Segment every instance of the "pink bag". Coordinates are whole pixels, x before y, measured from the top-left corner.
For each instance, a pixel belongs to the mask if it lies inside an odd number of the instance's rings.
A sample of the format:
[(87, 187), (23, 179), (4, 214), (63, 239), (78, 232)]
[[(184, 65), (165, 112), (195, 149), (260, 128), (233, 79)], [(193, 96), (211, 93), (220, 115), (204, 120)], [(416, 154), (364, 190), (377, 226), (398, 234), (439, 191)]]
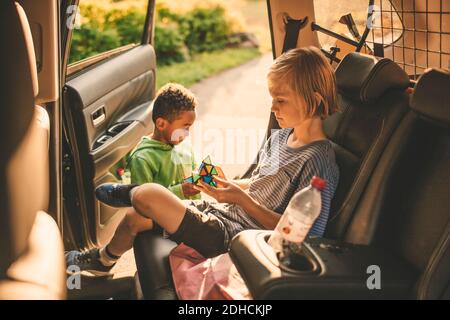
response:
[(182, 300), (247, 300), (252, 298), (244, 282), (230, 258), (228, 254), (223, 254), (213, 258), (207, 259), (195, 250), (187, 246), (182, 243), (171, 251), (169, 258), (174, 284), (178, 297)]

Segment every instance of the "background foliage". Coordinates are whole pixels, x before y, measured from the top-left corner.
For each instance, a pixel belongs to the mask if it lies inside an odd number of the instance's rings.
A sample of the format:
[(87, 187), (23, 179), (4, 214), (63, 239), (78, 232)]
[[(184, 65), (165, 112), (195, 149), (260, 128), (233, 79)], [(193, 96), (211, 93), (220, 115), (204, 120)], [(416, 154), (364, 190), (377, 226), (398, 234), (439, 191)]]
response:
[[(187, 10), (178, 11), (163, 2), (157, 5), (155, 31), (155, 48), (158, 58), (158, 64), (163, 65), (189, 60), (192, 55), (199, 53), (223, 49), (226, 45), (228, 37), (239, 29), (238, 24), (232, 17), (227, 16), (226, 9), (219, 4), (203, 5), (199, 3)], [(70, 62), (74, 62), (127, 44), (140, 42), (146, 13), (146, 2), (140, 1), (127, 1), (126, 7), (123, 1), (112, 0), (106, 1), (84, 1), (80, 3), (81, 27), (74, 30), (72, 44)]]

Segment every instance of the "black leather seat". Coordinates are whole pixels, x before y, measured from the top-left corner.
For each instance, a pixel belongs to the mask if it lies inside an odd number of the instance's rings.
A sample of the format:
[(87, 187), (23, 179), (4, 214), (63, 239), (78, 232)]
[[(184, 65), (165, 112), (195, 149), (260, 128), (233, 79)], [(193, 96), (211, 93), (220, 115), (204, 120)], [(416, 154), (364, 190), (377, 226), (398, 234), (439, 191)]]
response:
[[(254, 231), (244, 231), (233, 239), (231, 255), (237, 266), (255, 297), (322, 298), (366, 298), (370, 296), (376, 298), (450, 299), (450, 90), (450, 71), (431, 70), (424, 73), (415, 87), (409, 110), (398, 124), (382, 154), (353, 213), (345, 235), (344, 242), (317, 238), (308, 240), (309, 247), (322, 256), (325, 269), (320, 275), (304, 273), (296, 276), (291, 273), (283, 274), (273, 263), (267, 263), (267, 255), (262, 254)], [(366, 267), (373, 264), (381, 266), (381, 288), (375, 296), (366, 286)], [(363, 256), (354, 255), (360, 249)]]
[(0, 40), (7, 50), (3, 50), (0, 68), (2, 108), (2, 117), (0, 117), (0, 135), (2, 143), (2, 151), (0, 157), (0, 299), (60, 299), (66, 296), (64, 251), (60, 232), (54, 220), (45, 211), (48, 205), (49, 187), (49, 165), (48, 158), (49, 120), (45, 109), (35, 105), (35, 98), (38, 93), (38, 85), (35, 56), (30, 28), (24, 10), (14, 1), (0, 1)]
[[(327, 235), (334, 238), (344, 237), (346, 229), (352, 218), (352, 214), (376, 164), (397, 125), (408, 110), (409, 95), (404, 92), (410, 82), (406, 73), (396, 64), (388, 59), (376, 60), (375, 57), (353, 53), (345, 57), (336, 70), (336, 75), (340, 97), (341, 112), (334, 115), (325, 121), (324, 126), (327, 135), (335, 144), (335, 150), (340, 171), (340, 179), (339, 186), (332, 204), (332, 215), (328, 228)], [(172, 284), (172, 280), (168, 260), (169, 253), (176, 245), (173, 241), (159, 238), (150, 232), (139, 234), (136, 240), (134, 248), (139, 277), (144, 297), (150, 299), (170, 299), (176, 297)]]
[(336, 160), (340, 170), (339, 184), (331, 204), (330, 218), (326, 230), (326, 238), (341, 239), (345, 236), (348, 225), (352, 219), (353, 213), (378, 161), (394, 130), (408, 109), (409, 97), (405, 90), (409, 85), (410, 81), (406, 73), (395, 63), (388, 59), (377, 60), (375, 57), (356, 53), (349, 53), (338, 66), (335, 73), (338, 86), (341, 112), (335, 114), (324, 121), (324, 128), (328, 138), (334, 142), (334, 148), (336, 155)]
[(160, 237), (162, 236), (149, 231), (138, 235), (134, 243), (134, 252), (138, 273), (139, 280), (143, 295), (145, 299), (160, 300), (175, 300), (177, 297), (173, 284), (168, 257), (171, 251), (177, 244), (171, 240)]
[(411, 102), (411, 109), (399, 124), (388, 146), (384, 152), (357, 208), (345, 238), (347, 242), (372, 244), (391, 252), (407, 261), (421, 275), (411, 293), (411, 298), (426, 299), (450, 299), (450, 293), (450, 78), (450, 71), (430, 70), (422, 75), (415, 87)]

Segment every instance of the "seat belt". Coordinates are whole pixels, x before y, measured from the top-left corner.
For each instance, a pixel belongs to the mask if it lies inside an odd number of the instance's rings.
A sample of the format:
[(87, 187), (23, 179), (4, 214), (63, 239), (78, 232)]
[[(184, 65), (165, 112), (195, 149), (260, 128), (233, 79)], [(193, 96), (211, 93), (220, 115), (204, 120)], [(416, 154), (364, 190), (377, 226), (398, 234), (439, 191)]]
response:
[(306, 17), (302, 19), (296, 20), (291, 18), (287, 16), (285, 19), (285, 30), (286, 30), (283, 47), (282, 53), (284, 53), (291, 49), (293, 49), (297, 47), (298, 36), (301, 29), (305, 27), (308, 21), (308, 17)]

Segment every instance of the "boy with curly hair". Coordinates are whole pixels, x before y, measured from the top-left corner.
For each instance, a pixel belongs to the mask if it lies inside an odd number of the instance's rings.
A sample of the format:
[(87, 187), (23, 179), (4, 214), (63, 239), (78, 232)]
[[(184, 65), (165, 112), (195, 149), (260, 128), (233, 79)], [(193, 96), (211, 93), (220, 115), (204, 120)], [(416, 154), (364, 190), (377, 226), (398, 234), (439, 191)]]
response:
[[(183, 182), (185, 177), (191, 175), (195, 165), (194, 158), (190, 144), (182, 141), (189, 135), (189, 130), (196, 118), (195, 109), (198, 103), (193, 93), (181, 85), (173, 83), (168, 83), (159, 90), (153, 106), (152, 117), (154, 124), (154, 132), (148, 136), (144, 136), (128, 157), (126, 170), (130, 172), (131, 178), (131, 183), (139, 185), (152, 182), (164, 186), (180, 199), (200, 199), (199, 191), (193, 188), (191, 183)], [(131, 206), (126, 213), (109, 244), (100, 249), (95, 248), (85, 252), (71, 251), (66, 254), (66, 265), (77, 265), (81, 271), (86, 271), (99, 276), (109, 275), (110, 271), (122, 254), (131, 249), (135, 238), (138, 233), (153, 228), (152, 221), (138, 214)]]

